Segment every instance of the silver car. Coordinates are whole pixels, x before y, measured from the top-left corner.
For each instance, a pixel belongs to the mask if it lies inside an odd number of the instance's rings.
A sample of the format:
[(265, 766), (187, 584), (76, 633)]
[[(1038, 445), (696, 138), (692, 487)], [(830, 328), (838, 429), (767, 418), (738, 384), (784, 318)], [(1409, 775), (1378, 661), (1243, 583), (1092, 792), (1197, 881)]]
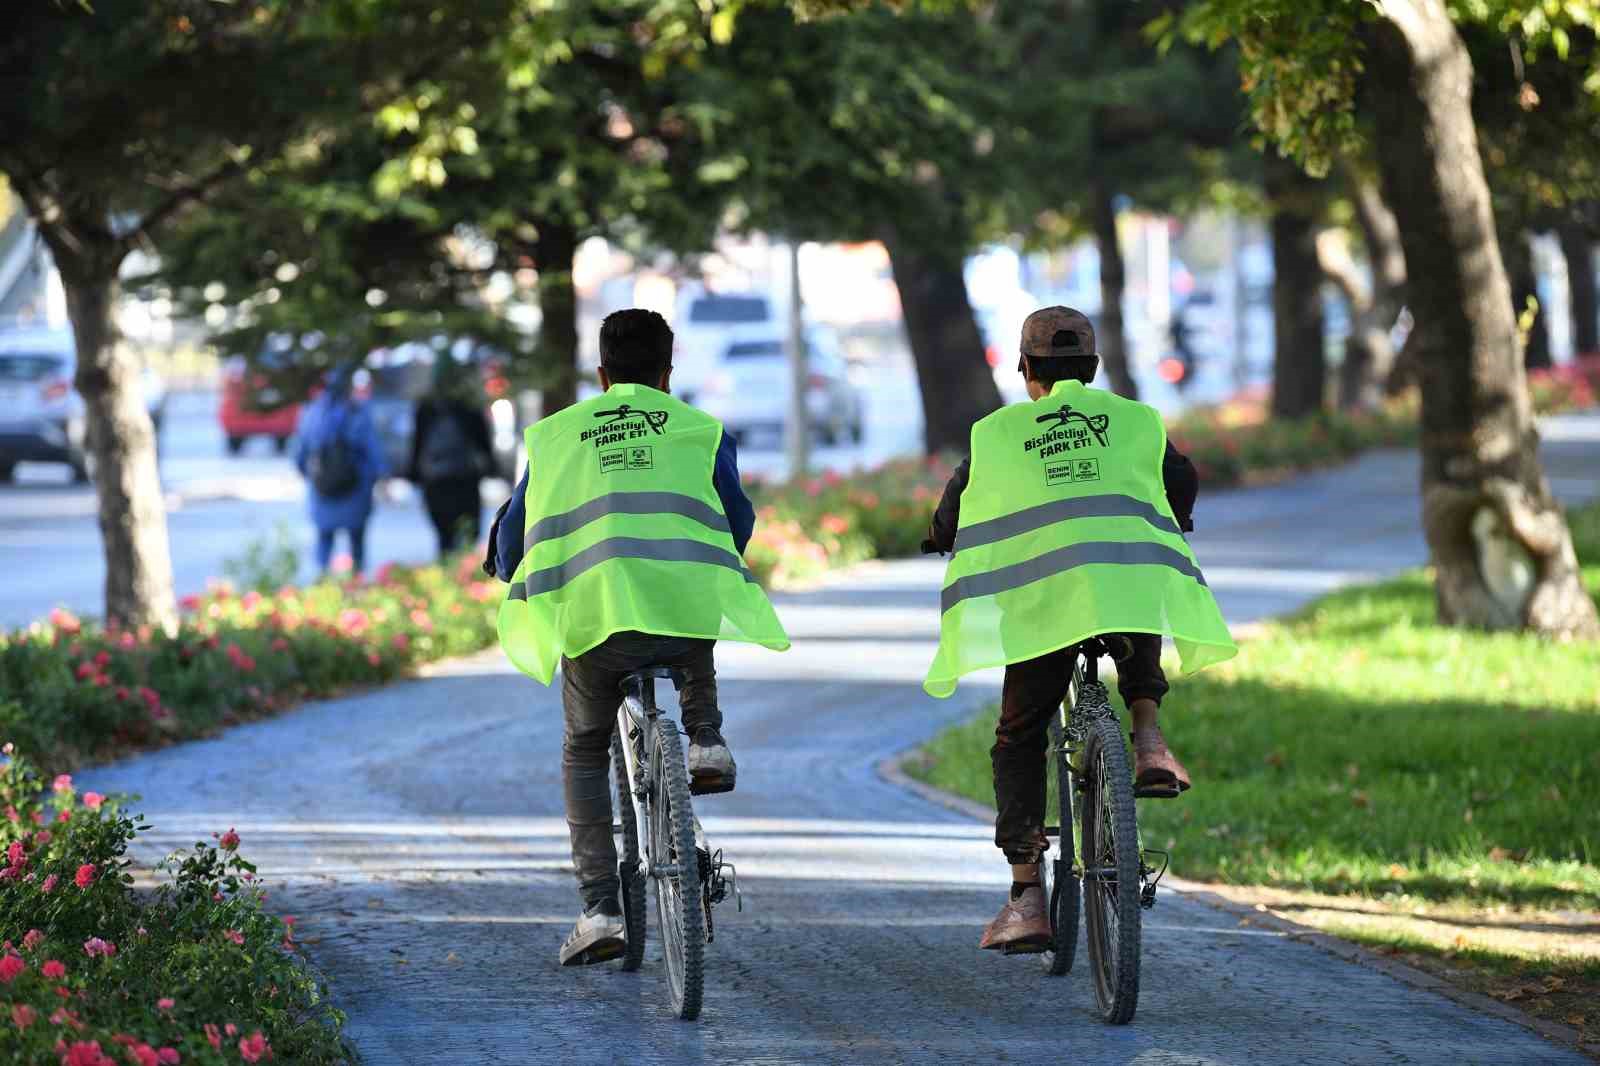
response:
[[(86, 450), (84, 402), (74, 388), (75, 346), (71, 333), (58, 330), (31, 330), (0, 333), (0, 483), (12, 480), (18, 462), (52, 462), (70, 465), (78, 482), (88, 481), (92, 462)], [(158, 378), (147, 372), (140, 381), (147, 406), (159, 436), (165, 394)]]
[[(778, 434), (788, 420), (793, 385), (784, 336), (774, 325), (759, 325), (729, 331), (719, 359), (695, 395), (695, 405), (718, 419), (736, 439), (759, 433)], [(804, 332), (807, 354), (807, 383), (804, 401), (814, 439), (826, 446), (861, 442), (864, 434), (864, 403), (860, 389), (850, 379), (849, 367), (831, 329), (809, 325)]]

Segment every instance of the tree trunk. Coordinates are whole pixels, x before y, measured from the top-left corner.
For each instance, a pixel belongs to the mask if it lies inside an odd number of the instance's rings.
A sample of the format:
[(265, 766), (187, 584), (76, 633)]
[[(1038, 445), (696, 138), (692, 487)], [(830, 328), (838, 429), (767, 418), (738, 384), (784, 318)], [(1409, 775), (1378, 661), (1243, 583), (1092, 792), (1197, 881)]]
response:
[(1600, 352), (1600, 308), (1597, 304), (1597, 288), (1593, 246), (1588, 230), (1580, 224), (1569, 222), (1561, 226), (1558, 233), (1566, 263), (1570, 294), (1574, 350), (1580, 355)]
[(904, 322), (916, 370), (924, 413), (926, 450), (929, 455), (948, 450), (964, 453), (969, 449), (971, 424), (1001, 406), (1000, 395), (984, 353), (984, 347), (967, 294), (961, 253), (931, 249), (894, 236), (886, 241), (894, 279), (899, 291)]
[(547, 415), (576, 403), (578, 379), (578, 357), (577, 296), (572, 272), (579, 238), (575, 228), (563, 223), (541, 222), (537, 224), (538, 237), (534, 247), (537, 272), (537, 292), (542, 314), (537, 355), (540, 373), (546, 382), (543, 392), (543, 414)]
[(1387, 199), (1396, 209), (1408, 270), (1409, 297), (1421, 329), (1416, 346), (1422, 382), (1422, 519), (1436, 573), (1439, 620), (1444, 623), (1495, 629), (1527, 628), (1549, 635), (1600, 637), (1595, 607), (1582, 586), (1566, 521), (1550, 490), (1539, 462), (1537, 437), (1472, 114), (1470, 61), (1442, 0), (1386, 0), (1368, 30), (1366, 86), (1376, 124), (1375, 143)]
[(1346, 342), (1345, 357), (1339, 379), (1339, 405), (1345, 410), (1372, 408), (1382, 399), (1383, 387), (1397, 359), (1390, 333), (1403, 307), (1406, 276), (1403, 251), (1395, 218), (1383, 201), (1376, 182), (1352, 173), (1350, 179), (1357, 218), (1361, 227), (1372, 280), (1362, 312), (1352, 317), (1352, 330)]
[[(1524, 366), (1528, 369), (1546, 368), (1552, 365), (1549, 341), (1547, 315), (1537, 295), (1537, 278), (1529, 235), (1518, 225), (1514, 224), (1502, 230), (1500, 248), (1511, 287), (1511, 304), (1523, 350)], [(1533, 317), (1527, 324), (1527, 332), (1523, 334), (1523, 319), (1530, 307), (1534, 309)]]
[(1296, 164), (1273, 155), (1266, 163), (1265, 189), (1271, 211), (1270, 230), (1274, 262), (1273, 299), (1275, 347), (1271, 412), (1274, 417), (1295, 418), (1316, 414), (1323, 409), (1327, 378), (1327, 366), (1321, 296), (1322, 272), (1317, 253), (1316, 240), (1323, 183), (1304, 174)]
[(1095, 181), (1093, 189), (1093, 223), (1100, 259), (1101, 310), (1095, 325), (1097, 350), (1112, 390), (1122, 396), (1137, 400), (1139, 391), (1131, 372), (1127, 354), (1122, 305), (1126, 271), (1118, 237), (1114, 191), (1106, 181)]
[(131, 356), (117, 349), (112, 316), (121, 251), (85, 254), (48, 238), (61, 274), (76, 345), (75, 387), (85, 404), (88, 457), (98, 498), (98, 515), (106, 569), (105, 617), (108, 624), (129, 627), (152, 625), (172, 632), (178, 622), (163, 490), (159, 479), (154, 428), (143, 401), (139, 370)]

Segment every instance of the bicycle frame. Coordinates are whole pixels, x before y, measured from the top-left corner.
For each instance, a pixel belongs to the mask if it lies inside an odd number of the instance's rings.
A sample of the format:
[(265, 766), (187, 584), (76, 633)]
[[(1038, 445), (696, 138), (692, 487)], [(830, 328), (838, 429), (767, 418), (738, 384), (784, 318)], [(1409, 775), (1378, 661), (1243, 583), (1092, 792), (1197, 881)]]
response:
[[(646, 770), (639, 762), (639, 754), (650, 750), (654, 732), (659, 726), (660, 711), (655, 702), (653, 686), (641, 677), (634, 690), (626, 692), (618, 711), (617, 725), (629, 783), (628, 797), (639, 843), (639, 873), (646, 879), (674, 875), (677, 871), (668, 864), (656, 865), (653, 840), (646, 824), (643, 799), (652, 783)], [(671, 676), (670, 671), (650, 672), (649, 678)], [(639, 733), (637, 748), (630, 734), (635, 727)], [(618, 817), (626, 817), (626, 812), (618, 812)]]

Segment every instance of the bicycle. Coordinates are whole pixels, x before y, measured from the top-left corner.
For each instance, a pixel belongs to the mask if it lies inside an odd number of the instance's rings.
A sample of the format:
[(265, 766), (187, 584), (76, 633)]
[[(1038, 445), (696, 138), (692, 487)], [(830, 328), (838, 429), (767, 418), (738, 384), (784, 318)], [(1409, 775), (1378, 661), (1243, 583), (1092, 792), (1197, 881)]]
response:
[(686, 764), (678, 725), (663, 717), (655, 702), (655, 679), (665, 678), (681, 689), (681, 675), (671, 668), (649, 667), (625, 676), (611, 753), (618, 809), (619, 871), (626, 943), (621, 969), (634, 972), (642, 966), (645, 945), (647, 886), (653, 883), (665, 975), (673, 1011), (682, 1020), (697, 1018), (703, 999), (705, 945), (715, 938), (711, 907), (725, 900), (731, 890), (742, 911), (734, 866), (724, 861), (720, 849), (712, 852), (692, 808)]
[[(1046, 973), (1057, 977), (1069, 972), (1074, 962), (1079, 922), (1080, 899), (1097, 1004), (1105, 1022), (1124, 1025), (1133, 1018), (1139, 996), (1142, 911), (1154, 906), (1157, 886), (1168, 866), (1168, 853), (1143, 847), (1137, 823), (1132, 769), (1119, 719), (1097, 674), (1100, 656), (1115, 658), (1115, 637), (1095, 637), (1070, 649), (1074, 669), (1066, 700), (1050, 727), (1049, 759), (1055, 768), (1059, 809), (1059, 824), (1045, 830), (1057, 843), (1040, 864), (1053, 938), (1043, 957)], [(1157, 870), (1146, 859), (1158, 857), (1162, 863)]]

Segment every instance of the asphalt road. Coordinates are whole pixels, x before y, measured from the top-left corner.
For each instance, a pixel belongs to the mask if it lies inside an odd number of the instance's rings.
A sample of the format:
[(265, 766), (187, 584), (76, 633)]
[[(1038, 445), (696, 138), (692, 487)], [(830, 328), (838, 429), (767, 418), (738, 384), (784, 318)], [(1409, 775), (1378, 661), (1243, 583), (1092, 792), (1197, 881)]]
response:
[[(874, 766), (995, 697), (995, 676), (981, 676), (941, 703), (917, 687), (933, 650), (940, 565), (920, 560), (862, 567), (815, 591), (779, 597), (795, 648), (785, 655), (728, 645), (717, 653), (728, 735), (742, 766), (738, 792), (698, 802), (708, 832), (740, 870), (746, 910), (720, 909), (702, 1020), (684, 1025), (667, 1015), (658, 949), (652, 946), (641, 973), (557, 967), (556, 951), (577, 909), (559, 800), (559, 695), (511, 673), (496, 653), (450, 664), (427, 679), (311, 706), (281, 718), (79, 775), (85, 788), (142, 793), (161, 848), (235, 825), (274, 889), (273, 905), (296, 915), (311, 958), (329, 974), (353, 1038), (373, 1063), (815, 1063), (1068, 1061), (1128, 1064), (1431, 1063), (1561, 1064), (1587, 1061), (1520, 1028), (1168, 892), (1146, 919), (1143, 998), (1134, 1025), (1111, 1029), (1096, 1021), (1086, 973), (1046, 979), (1035, 960), (998, 957), (975, 947), (1010, 878), (987, 828), (881, 780)], [(1328, 587), (1419, 562), (1414, 455), (1386, 453), (1287, 485), (1202, 497), (1196, 546), (1232, 621), (1288, 610)], [(1552, 427), (1548, 464), (1569, 499), (1600, 493), (1600, 420), (1566, 419)], [(1168, 734), (1183, 745), (1182, 681), (1169, 701)]]

